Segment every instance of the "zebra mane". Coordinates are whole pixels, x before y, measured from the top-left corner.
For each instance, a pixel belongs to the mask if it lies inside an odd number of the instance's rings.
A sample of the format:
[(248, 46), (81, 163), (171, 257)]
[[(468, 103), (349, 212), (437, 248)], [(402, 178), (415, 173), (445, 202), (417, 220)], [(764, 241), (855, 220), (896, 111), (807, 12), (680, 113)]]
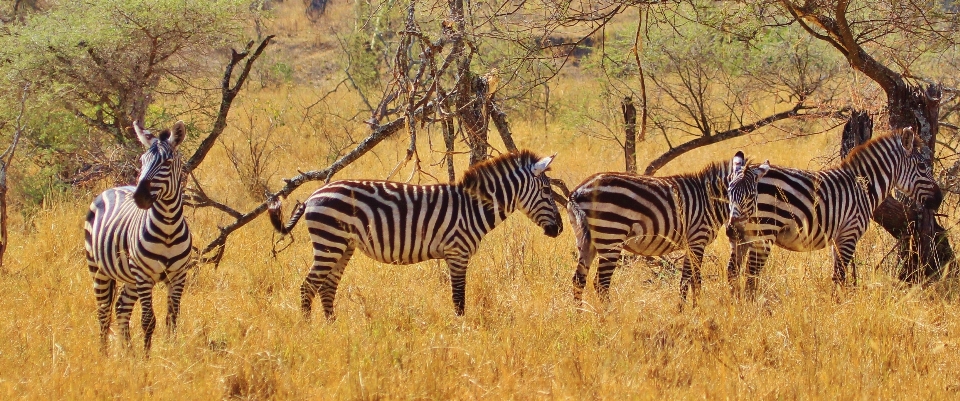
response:
[[(891, 140), (896, 141), (898, 140), (898, 136), (904, 135), (905, 131), (909, 130), (913, 143), (913, 148), (915, 152), (927, 147), (922, 141), (919, 136), (914, 133), (912, 129), (906, 128), (908, 129), (898, 129), (873, 138), (853, 148), (847, 156), (841, 161), (840, 166), (841, 168), (853, 165), (854, 160), (858, 159), (858, 154), (871, 145), (879, 142)], [(901, 146), (898, 142), (896, 146)]]
[(484, 193), (482, 186), (483, 186), (485, 176), (498, 175), (505, 171), (513, 170), (525, 166), (530, 166), (541, 159), (529, 150), (518, 150), (520, 151), (504, 154), (499, 156), (479, 163), (466, 170), (458, 185), (470, 192), (480, 194)]
[[(725, 161), (712, 161), (700, 170), (695, 172), (688, 172), (679, 174), (673, 177), (680, 178), (684, 178), (701, 179), (719, 172), (721, 177), (726, 177), (731, 168), (730, 167), (730, 161), (723, 160)], [(744, 166), (749, 166), (751, 161), (747, 158), (744, 158)]]

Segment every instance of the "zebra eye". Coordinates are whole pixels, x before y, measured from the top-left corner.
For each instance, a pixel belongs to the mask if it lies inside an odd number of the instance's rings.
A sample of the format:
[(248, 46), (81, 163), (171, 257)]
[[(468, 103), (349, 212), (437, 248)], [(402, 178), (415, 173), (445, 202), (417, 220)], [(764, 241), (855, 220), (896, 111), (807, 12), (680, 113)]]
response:
[(927, 168), (927, 167), (926, 163), (921, 161), (917, 163), (918, 168), (922, 170), (926, 170)]

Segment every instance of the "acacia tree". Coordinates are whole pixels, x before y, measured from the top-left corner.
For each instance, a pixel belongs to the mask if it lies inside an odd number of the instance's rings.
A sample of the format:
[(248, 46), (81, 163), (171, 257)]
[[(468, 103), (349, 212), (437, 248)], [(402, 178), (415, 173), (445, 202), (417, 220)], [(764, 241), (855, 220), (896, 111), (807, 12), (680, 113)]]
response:
[[(218, 0), (199, 2), (187, 2), (176, 0), (106, 0), (93, 2), (51, 2), (48, 9), (35, 11), (24, 17), (22, 22), (8, 24), (9, 34), (0, 38), (0, 56), (8, 62), (4, 69), (14, 70), (35, 82), (35, 89), (45, 102), (66, 110), (84, 124), (106, 135), (93, 135), (80, 170), (88, 173), (73, 181), (113, 176), (128, 177), (136, 167), (127, 162), (138, 150), (139, 144), (129, 128), (134, 120), (144, 121), (150, 105), (156, 100), (176, 99), (188, 109), (210, 107), (210, 98), (195, 88), (212, 70), (208, 60), (241, 37), (244, 17), (249, 11), (248, 2), (239, 0)], [(182, 102), (192, 98), (199, 91), (199, 103)], [(164, 110), (160, 113), (176, 114), (177, 110)]]
[[(892, 129), (915, 127), (927, 146), (927, 156), (932, 159), (939, 130), (939, 108), (942, 95), (941, 87), (934, 84), (926, 86), (909, 82), (907, 76), (916, 76), (910, 69), (924, 53), (941, 50), (958, 42), (957, 28), (960, 23), (960, 16), (943, 2), (922, 2), (876, 1), (852, 3), (847, 0), (821, 2), (803, 1), (784, 1), (777, 3), (779, 8), (787, 13), (787, 21), (796, 23), (811, 36), (828, 44), (839, 52), (853, 68), (867, 76), (883, 90), (886, 96), (886, 110), (888, 126)], [(902, 279), (915, 282), (939, 278), (944, 265), (954, 258), (945, 230), (936, 220), (933, 211), (927, 210), (902, 197), (887, 197), (874, 214), (874, 220), (898, 239), (898, 253), (902, 266), (900, 275)]]

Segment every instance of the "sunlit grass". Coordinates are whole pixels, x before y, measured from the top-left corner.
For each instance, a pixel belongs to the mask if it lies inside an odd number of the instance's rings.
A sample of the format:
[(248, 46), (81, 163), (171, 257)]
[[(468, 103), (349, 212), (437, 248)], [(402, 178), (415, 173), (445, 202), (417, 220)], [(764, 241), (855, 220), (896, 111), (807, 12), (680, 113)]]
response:
[[(574, 242), (568, 223), (562, 236), (551, 240), (519, 213), (487, 236), (469, 267), (465, 317), (454, 316), (445, 264), (437, 260), (410, 266), (383, 265), (358, 254), (348, 266), (337, 296), (337, 321), (327, 323), (316, 309), (311, 323), (300, 316), (298, 288), (311, 262), (310, 242), (304, 228), (295, 229), (295, 242), (273, 259), (273, 230), (263, 217), (231, 236), (220, 266), (203, 265), (192, 272), (183, 303), (179, 333), (168, 339), (161, 324), (150, 360), (142, 359), (139, 311), (133, 314), (134, 347), (128, 350), (112, 337), (109, 357), (99, 355), (95, 304), (83, 254), (82, 220), (94, 191), (47, 203), (28, 220), (13, 212), (12, 237), (0, 281), (0, 395), (36, 398), (160, 398), (175, 399), (250, 398), (407, 398), (448, 399), (559, 398), (644, 399), (711, 398), (948, 399), (960, 396), (960, 317), (955, 294), (942, 286), (917, 288), (900, 285), (880, 262), (892, 246), (889, 236), (872, 226), (856, 252), (861, 285), (835, 292), (830, 281), (832, 259), (828, 251), (801, 254), (775, 249), (764, 272), (758, 301), (731, 299), (726, 287), (727, 242), (723, 236), (707, 249), (703, 269), (705, 281), (698, 308), (679, 313), (678, 277), (674, 270), (631, 261), (614, 275), (609, 305), (600, 304), (589, 287), (584, 306), (572, 302), (571, 283), (574, 267)], [(303, 109), (332, 88), (321, 85), (252, 86), (238, 100), (224, 143), (243, 144), (242, 129), (266, 130), (269, 117), (282, 120), (273, 133), (272, 190), (300, 171), (323, 168), (367, 134), (367, 127), (332, 117), (359, 109), (359, 100), (343, 91), (307, 114)], [(572, 187), (594, 172), (623, 169), (622, 153), (617, 144), (588, 137), (595, 124), (572, 126), (516, 114), (510, 119), (517, 144), (542, 154), (559, 153), (551, 173)], [(727, 159), (738, 149), (777, 165), (819, 169), (814, 157), (831, 157), (839, 146), (836, 133), (774, 142), (770, 133), (725, 142), (693, 151), (663, 168), (661, 175), (698, 170), (709, 161)], [(262, 201), (238, 184), (240, 180), (219, 144), (195, 175), (212, 197), (245, 211)], [(406, 153), (408, 139), (398, 134), (335, 178), (386, 178)], [(413, 174), (413, 182), (445, 181), (438, 132), (425, 131), (417, 144), (426, 174)], [(207, 209), (186, 213), (198, 246), (207, 244), (230, 219)], [(308, 39), (325, 31), (282, 8), (277, 19), (307, 32), (287, 37), (293, 46), (326, 46), (329, 40)], [(553, 92), (559, 113), (567, 112), (575, 97), (590, 97), (599, 90), (595, 83), (560, 81)], [(641, 168), (668, 148), (663, 138), (653, 135), (637, 149)], [(321, 183), (307, 183), (290, 197), (303, 200)], [(165, 314), (165, 287), (156, 296), (155, 311)], [(241, 118), (246, 112), (261, 116), (251, 127)], [(334, 9), (335, 21), (346, 20), (346, 7)], [(396, 175), (401, 181), (411, 177), (411, 164)], [(464, 170), (467, 156), (459, 155), (456, 171)], [(504, 149), (492, 131), (492, 145)]]

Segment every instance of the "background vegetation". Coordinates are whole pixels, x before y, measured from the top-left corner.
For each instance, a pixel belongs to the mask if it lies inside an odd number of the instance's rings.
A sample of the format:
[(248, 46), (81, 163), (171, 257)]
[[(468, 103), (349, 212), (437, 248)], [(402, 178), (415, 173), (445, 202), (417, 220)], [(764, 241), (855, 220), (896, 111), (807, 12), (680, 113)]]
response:
[[(113, 340), (109, 358), (98, 353), (95, 307), (83, 255), (82, 220), (91, 199), (102, 189), (127, 181), (139, 148), (125, 136), (126, 121), (142, 118), (156, 128), (187, 120), (191, 153), (215, 126), (223, 70), (232, 49), (276, 35), (252, 70), (229, 115), (227, 128), (188, 182), (236, 211), (249, 211), (300, 171), (322, 169), (348, 152), (370, 133), (368, 121), (397, 80), (397, 51), (409, 13), (408, 2), (325, 2), (324, 12), (305, 12), (305, 1), (146, 2), (119, 0), (100, 2), (17, 1), (0, 5), (0, 146), (9, 145), (22, 109), (26, 131), (9, 169), (9, 239), (0, 282), (0, 395), (33, 397), (284, 398), (799, 398), (955, 398), (960, 391), (960, 317), (953, 281), (914, 287), (898, 281), (888, 258), (894, 240), (874, 225), (859, 246), (855, 261), (862, 276), (859, 287), (834, 293), (829, 277), (832, 261), (827, 251), (802, 254), (775, 249), (763, 274), (762, 295), (756, 303), (730, 299), (725, 285), (726, 237), (713, 243), (704, 260), (705, 285), (699, 308), (679, 314), (675, 260), (626, 260), (615, 276), (609, 306), (589, 295), (583, 308), (572, 303), (570, 281), (575, 265), (571, 232), (550, 240), (523, 217), (512, 217), (484, 241), (469, 271), (466, 316), (454, 317), (444, 265), (437, 261), (410, 266), (381, 265), (359, 254), (350, 264), (339, 290), (337, 322), (300, 320), (298, 288), (310, 262), (309, 241), (304, 229), (284, 251), (263, 217), (232, 234), (219, 264), (196, 267), (185, 292), (179, 334), (156, 341), (149, 361)], [(838, 161), (842, 111), (850, 106), (882, 113), (885, 94), (832, 48), (792, 25), (768, 26), (769, 9), (728, 1), (704, 14), (696, 1), (655, 7), (622, 2), (575, 4), (491, 2), (471, 5), (469, 31), (475, 52), (469, 70), (492, 78), (518, 147), (559, 155), (551, 175), (573, 186), (597, 171), (623, 171), (622, 97), (642, 98), (640, 80), (645, 80), (649, 122), (636, 154), (641, 169), (678, 144), (734, 129), (801, 104), (806, 117), (785, 119), (746, 135), (690, 150), (659, 168), (659, 175), (699, 170), (707, 161), (727, 159), (738, 149), (778, 165), (819, 170)], [(420, 164), (405, 164), (410, 136), (394, 134), (334, 177), (393, 178), (424, 183), (447, 181), (441, 124), (425, 124), (415, 139)], [(879, 58), (913, 76), (956, 88), (960, 53), (949, 34), (910, 43), (901, 31), (867, 43)], [(937, 167), (948, 190), (957, 147), (955, 92), (945, 92)], [(190, 208), (187, 215), (198, 246), (210, 242), (235, 217), (210, 208)], [(413, 10), (423, 34), (436, 40), (445, 36), (446, 3), (426, 3)], [(951, 195), (940, 212), (954, 244), (956, 197)], [(458, 136), (453, 162), (458, 173), (468, 166), (467, 144)], [(320, 183), (307, 183), (290, 196), (304, 200)], [(491, 135), (492, 154), (506, 150), (504, 142)], [(151, 45), (167, 57), (152, 64)], [(165, 33), (178, 41), (153, 41)], [(411, 46), (410, 60), (423, 49)], [(437, 80), (454, 81), (453, 71)]]

